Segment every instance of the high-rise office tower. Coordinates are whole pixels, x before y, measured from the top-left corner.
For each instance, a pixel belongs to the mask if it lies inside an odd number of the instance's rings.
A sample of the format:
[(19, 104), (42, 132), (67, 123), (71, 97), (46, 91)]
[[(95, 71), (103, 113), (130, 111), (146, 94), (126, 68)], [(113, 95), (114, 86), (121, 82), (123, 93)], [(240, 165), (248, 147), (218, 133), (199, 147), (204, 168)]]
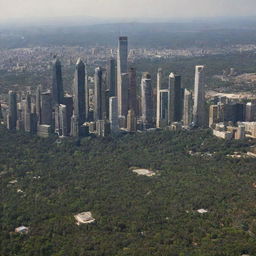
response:
[(0, 120), (4, 119), (3, 118), (2, 106), (0, 102)]
[(68, 136), (68, 132), (67, 115), (67, 109), (66, 105), (60, 104), (59, 107), (59, 133), (60, 135), (65, 137)]
[(8, 96), (8, 103), (9, 105), (7, 117), (7, 128), (11, 130), (15, 130), (16, 129), (17, 117), (17, 96), (15, 92), (11, 91), (9, 91)]
[(67, 120), (67, 134), (70, 135), (71, 129), (71, 120), (73, 113), (73, 99), (71, 95), (65, 95), (64, 98), (64, 105), (66, 106)]
[(56, 58), (53, 62), (53, 73), (52, 92), (52, 99), (53, 107), (56, 105), (62, 104), (64, 95), (63, 84), (62, 75), (61, 64), (60, 60)]
[(31, 104), (31, 108), (30, 121), (30, 133), (35, 134), (37, 133), (38, 119), (38, 118), (36, 110), (36, 104)]
[(110, 128), (112, 133), (118, 133), (119, 129), (118, 112), (118, 101), (117, 97), (110, 97), (109, 102), (109, 114)]
[(97, 120), (96, 123), (96, 134), (99, 136), (104, 137), (109, 135), (110, 133), (110, 122), (109, 124), (108, 120)]
[(169, 114), (169, 90), (167, 89), (163, 89), (159, 91), (160, 97), (160, 117), (158, 123), (158, 128), (163, 128), (167, 126), (168, 126)]
[(17, 102), (17, 116), (16, 129), (20, 131), (24, 131), (24, 121), (23, 114), (24, 116), (23, 110), (24, 110), (23, 106), (23, 102), (19, 102), (18, 104)]
[(214, 126), (217, 122), (218, 124), (218, 115), (219, 117), (218, 112), (218, 105), (211, 105), (209, 111), (209, 126), (210, 128), (214, 128)]
[(41, 124), (44, 125), (52, 125), (52, 99), (50, 91), (46, 91), (41, 93)]
[(60, 113), (59, 109), (60, 105), (55, 105), (54, 108), (54, 132), (60, 136), (61, 135), (60, 126)]
[(89, 119), (89, 93), (88, 78), (87, 68), (85, 64), (85, 120), (88, 121)]
[(105, 91), (105, 119), (109, 119), (109, 97), (110, 99), (109, 94), (110, 93), (108, 89), (106, 90)]
[(256, 113), (256, 107), (255, 103), (251, 102), (249, 102), (246, 104), (246, 108), (245, 112), (246, 110), (245, 121), (247, 122), (251, 122), (255, 121)]
[(122, 73), (121, 76), (121, 80), (120, 87), (118, 93), (118, 112), (120, 117), (125, 117), (126, 119), (128, 112), (128, 97), (129, 81), (129, 77), (128, 73)]
[[(124, 87), (122, 81), (123, 81), (122, 74), (127, 73), (128, 71), (128, 38), (126, 37), (119, 37), (118, 45), (117, 62), (117, 90), (118, 102), (119, 108), (118, 106), (119, 111), (119, 115), (121, 116), (123, 115), (121, 112), (123, 103), (122, 98), (124, 97), (123, 92), (124, 94)], [(127, 86), (127, 91), (125, 91), (127, 94), (127, 99), (128, 97), (128, 88)]]
[(137, 100), (137, 88), (136, 73), (136, 69), (134, 68), (130, 68), (129, 71), (129, 80), (128, 97), (129, 104), (128, 105), (128, 109), (133, 110), (134, 110), (135, 115), (136, 117), (138, 113)]
[(253, 113), (252, 108), (253, 110), (252, 105), (253, 107), (252, 102), (248, 102), (246, 105), (246, 110), (245, 121), (247, 122), (251, 122), (253, 119)]
[(22, 101), (17, 104), (18, 110), (17, 126), (18, 130), (22, 130), (25, 131), (25, 114), (26, 100), (23, 100), (21, 96), (20, 98), (21, 100)]
[(109, 61), (107, 69), (107, 84), (108, 84), (107, 88), (109, 91), (109, 97), (112, 97), (117, 95), (116, 92), (116, 62), (114, 58), (111, 58)]
[(79, 125), (79, 121), (78, 117), (73, 114), (72, 118), (71, 119), (71, 129), (70, 136), (77, 137), (79, 137), (81, 133), (80, 134), (81, 129), (80, 128), (81, 126)]
[(205, 67), (203, 66), (196, 66), (195, 69), (195, 77), (194, 94), (194, 98), (193, 117), (193, 122), (194, 126), (198, 127), (202, 127), (206, 125), (206, 120), (205, 101)]
[(41, 86), (40, 84), (37, 88), (36, 93), (36, 112), (39, 125), (41, 122)]
[(131, 108), (128, 112), (127, 119), (127, 128), (128, 132), (136, 132), (137, 130), (137, 121), (134, 110), (132, 109)]
[(104, 75), (105, 70), (100, 67), (99, 67), (95, 69), (94, 82), (94, 119), (95, 121), (100, 120), (104, 120), (106, 117), (106, 107), (105, 103), (106, 89), (106, 84), (104, 80), (105, 78), (105, 73)]
[(162, 78), (163, 74), (162, 69), (158, 69), (157, 76), (157, 96), (156, 113), (156, 127), (159, 128), (160, 128), (161, 124), (160, 126), (161, 119), (160, 117), (161, 115), (161, 104), (160, 91), (162, 88)]
[(152, 89), (151, 78), (150, 74), (146, 72), (145, 74), (144, 72), (141, 82), (141, 104), (142, 120), (144, 128), (148, 128), (152, 126), (153, 120), (153, 108), (152, 93), (153, 95)]
[(80, 127), (85, 121), (85, 98), (86, 100), (85, 91), (85, 66), (82, 60), (79, 58), (76, 64), (76, 68), (73, 86), (73, 100), (74, 116), (77, 117), (79, 125)]
[(172, 72), (169, 76), (169, 124), (171, 124), (173, 122), (177, 122), (181, 121), (182, 115), (182, 105), (183, 103), (181, 95), (182, 94), (181, 89), (181, 76), (176, 75), (173, 73)]
[(236, 103), (234, 107), (235, 116), (236, 118), (235, 117), (235, 122), (241, 121), (241, 122), (245, 121), (246, 107), (247, 106), (243, 103)]
[(31, 112), (32, 114), (31, 109), (31, 94), (29, 93), (27, 93), (25, 103), (25, 113), (24, 120), (25, 130), (26, 132), (30, 132), (31, 130)]
[(184, 99), (183, 116), (183, 124), (187, 129), (192, 124), (193, 116), (193, 103), (192, 92), (187, 89), (185, 89), (184, 94)]

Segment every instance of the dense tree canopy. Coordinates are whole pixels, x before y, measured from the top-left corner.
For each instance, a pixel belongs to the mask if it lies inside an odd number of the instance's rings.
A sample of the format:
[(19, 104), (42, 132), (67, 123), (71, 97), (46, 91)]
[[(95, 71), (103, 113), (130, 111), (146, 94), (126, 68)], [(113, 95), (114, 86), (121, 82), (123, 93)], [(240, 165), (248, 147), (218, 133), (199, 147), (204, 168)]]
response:
[[(86, 255), (101, 256), (140, 256), (145, 255), (234, 256), (245, 254), (256, 255), (256, 210), (255, 206), (256, 190), (253, 185), (256, 181), (255, 159), (251, 158), (232, 159), (226, 156), (234, 152), (245, 152), (253, 142), (249, 141), (235, 141), (229, 142), (212, 137), (208, 130), (203, 130), (180, 132), (159, 131), (130, 135), (124, 135), (114, 138), (85, 138), (80, 141), (69, 139), (58, 142), (56, 137), (44, 139), (26, 134), (10, 132), (0, 127), (0, 169), (1, 189), (0, 230), (0, 256), (33, 256), (37, 255), (70, 256)], [(96, 220), (93, 224), (77, 226), (73, 215), (84, 211), (91, 211)], [(139, 176), (131, 172), (131, 167), (147, 168), (158, 172), (154, 177)], [(28, 235), (20, 235), (13, 232), (15, 228), (22, 225), (30, 227)], [(204, 214), (200, 214), (196, 211), (201, 208), (209, 210)], [(15, 179), (18, 183), (10, 184)]]

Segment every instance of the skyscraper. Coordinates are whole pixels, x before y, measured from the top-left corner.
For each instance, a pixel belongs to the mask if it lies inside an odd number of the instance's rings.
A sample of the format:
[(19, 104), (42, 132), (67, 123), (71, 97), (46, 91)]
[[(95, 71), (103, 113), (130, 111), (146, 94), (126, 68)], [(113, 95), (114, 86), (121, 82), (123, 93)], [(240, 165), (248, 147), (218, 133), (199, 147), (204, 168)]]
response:
[(122, 73), (121, 76), (121, 80), (120, 87), (118, 93), (118, 112), (120, 117), (125, 117), (126, 119), (128, 112), (128, 106), (129, 102), (128, 101), (129, 77), (128, 73)]
[(160, 123), (161, 119), (160, 121), (161, 109), (161, 104), (160, 91), (162, 88), (162, 78), (163, 74), (162, 69), (158, 69), (157, 76), (157, 96), (156, 113), (156, 127), (159, 128), (160, 128)]
[(129, 105), (128, 109), (134, 111), (135, 116), (137, 116), (138, 112), (137, 103), (137, 90), (136, 73), (136, 69), (134, 68), (130, 68), (129, 71), (129, 86), (128, 93)]
[(53, 102), (52, 100), (53, 106), (58, 105), (63, 103), (64, 92), (63, 87), (62, 72), (61, 68), (61, 64), (60, 60), (56, 58), (53, 62), (53, 74), (52, 91), (52, 96)]
[[(126, 37), (119, 37), (118, 45), (117, 64), (117, 90), (118, 102), (119, 108), (118, 106), (119, 111), (119, 115), (122, 116), (121, 110), (123, 105), (122, 98), (124, 92), (122, 84), (122, 74), (127, 73), (128, 71), (128, 38)], [(126, 93), (128, 94), (128, 88), (127, 86), (127, 91)], [(128, 99), (128, 95), (127, 96)]]
[(27, 93), (25, 103), (25, 116), (24, 120), (25, 130), (26, 132), (30, 132), (31, 130), (31, 97), (30, 93)]
[(0, 104), (0, 120), (4, 119), (3, 118), (2, 107), (1, 102)]
[(104, 137), (109, 135), (110, 133), (110, 122), (109, 124), (108, 120), (97, 120), (96, 123), (96, 134), (99, 136)]
[(64, 137), (68, 136), (68, 132), (67, 115), (67, 109), (66, 105), (60, 104), (59, 107), (59, 135), (64, 136)]
[(203, 66), (196, 66), (195, 69), (195, 77), (194, 94), (194, 98), (193, 117), (193, 122), (194, 126), (198, 127), (202, 127), (206, 125), (206, 120), (205, 101), (205, 67)]
[(117, 133), (119, 130), (118, 113), (118, 102), (117, 97), (110, 97), (109, 102), (109, 117), (111, 133)]
[(46, 91), (41, 93), (41, 124), (44, 125), (52, 125), (52, 99), (50, 91)]
[(169, 124), (171, 124), (173, 122), (177, 122), (181, 121), (182, 109), (182, 104), (183, 102), (181, 96), (181, 76), (176, 75), (173, 73), (172, 72), (169, 76)]
[(117, 95), (116, 92), (116, 62), (114, 58), (111, 58), (109, 61), (107, 69), (107, 80), (109, 92), (109, 97), (112, 97)]
[(31, 104), (31, 108), (30, 121), (30, 133), (35, 134), (37, 133), (38, 119), (38, 117), (36, 111), (36, 104)]
[[(85, 64), (85, 120), (88, 121), (89, 119), (89, 93), (88, 78), (87, 68)], [(72, 104), (73, 106), (73, 101)]]
[(71, 120), (73, 113), (73, 97), (70, 95), (65, 95), (64, 98), (64, 105), (66, 106), (67, 120), (67, 134), (70, 135), (71, 129)]
[(217, 122), (218, 124), (218, 105), (211, 105), (209, 111), (209, 126), (210, 128), (214, 128), (214, 126)]
[(85, 106), (86, 108), (85, 99), (86, 99), (85, 94), (85, 66), (82, 60), (79, 58), (76, 64), (75, 77), (74, 76), (73, 91), (73, 101), (74, 115), (78, 120), (79, 126), (81, 126), (85, 121)]
[(144, 72), (141, 82), (141, 104), (142, 120), (144, 128), (148, 128), (152, 126), (153, 120), (153, 112), (152, 89), (151, 78), (150, 74), (146, 72), (145, 74)]
[(40, 84), (37, 88), (36, 93), (36, 112), (39, 125), (41, 122), (41, 86)]
[(105, 78), (104, 72), (106, 72), (100, 67), (99, 67), (95, 69), (94, 82), (94, 119), (95, 121), (100, 120), (104, 120), (106, 116), (106, 104), (105, 102), (106, 90), (104, 78)]
[(16, 129), (17, 115), (17, 96), (15, 92), (11, 91), (9, 91), (8, 96), (9, 97), (8, 101), (9, 105), (7, 117), (7, 128), (11, 130), (15, 130)]
[(168, 126), (169, 114), (169, 90), (167, 89), (163, 89), (159, 91), (160, 97), (160, 113), (159, 124), (158, 128), (163, 128), (167, 126)]
[(81, 136), (80, 135), (80, 131), (81, 131), (79, 123), (78, 117), (73, 114), (72, 118), (71, 119), (71, 129), (70, 136), (77, 137)]
[(127, 128), (128, 132), (136, 132), (137, 130), (137, 122), (134, 110), (132, 109), (131, 108), (128, 112), (127, 119)]
[(193, 105), (192, 92), (191, 92), (187, 89), (185, 89), (184, 94), (184, 99), (183, 116), (183, 123), (184, 127), (188, 128), (191, 125), (193, 117)]

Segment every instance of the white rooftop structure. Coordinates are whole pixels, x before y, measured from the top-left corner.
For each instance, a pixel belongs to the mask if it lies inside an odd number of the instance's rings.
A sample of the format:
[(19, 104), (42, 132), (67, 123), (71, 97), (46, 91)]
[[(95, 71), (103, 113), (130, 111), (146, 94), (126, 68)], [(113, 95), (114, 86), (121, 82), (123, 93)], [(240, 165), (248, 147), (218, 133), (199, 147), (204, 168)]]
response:
[(147, 169), (135, 169), (131, 171), (133, 171), (133, 172), (139, 175), (141, 175), (151, 177), (155, 175), (156, 173)]
[(20, 227), (15, 228), (15, 231), (16, 233), (27, 234), (29, 230), (29, 228), (24, 226), (20, 226)]
[(80, 213), (76, 215), (74, 215), (74, 216), (77, 221), (77, 225), (84, 224), (88, 224), (93, 222), (96, 220), (92, 217), (92, 213), (90, 212), (84, 212)]
[(198, 209), (197, 211), (198, 213), (203, 214), (208, 213), (208, 210), (202, 209)]

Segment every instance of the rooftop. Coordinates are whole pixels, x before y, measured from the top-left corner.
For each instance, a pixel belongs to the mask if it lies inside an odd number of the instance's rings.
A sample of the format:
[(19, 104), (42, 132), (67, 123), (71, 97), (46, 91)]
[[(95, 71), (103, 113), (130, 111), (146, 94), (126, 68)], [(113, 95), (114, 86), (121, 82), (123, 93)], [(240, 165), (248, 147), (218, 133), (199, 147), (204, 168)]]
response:
[(92, 217), (92, 213), (90, 212), (84, 212), (80, 213), (76, 215), (74, 215), (74, 216), (77, 221), (77, 225), (84, 224), (88, 224), (93, 222), (96, 220)]
[(146, 169), (135, 169), (131, 171), (133, 171), (133, 172), (139, 175), (148, 176), (146, 177), (151, 177), (155, 175), (156, 173), (150, 170)]

